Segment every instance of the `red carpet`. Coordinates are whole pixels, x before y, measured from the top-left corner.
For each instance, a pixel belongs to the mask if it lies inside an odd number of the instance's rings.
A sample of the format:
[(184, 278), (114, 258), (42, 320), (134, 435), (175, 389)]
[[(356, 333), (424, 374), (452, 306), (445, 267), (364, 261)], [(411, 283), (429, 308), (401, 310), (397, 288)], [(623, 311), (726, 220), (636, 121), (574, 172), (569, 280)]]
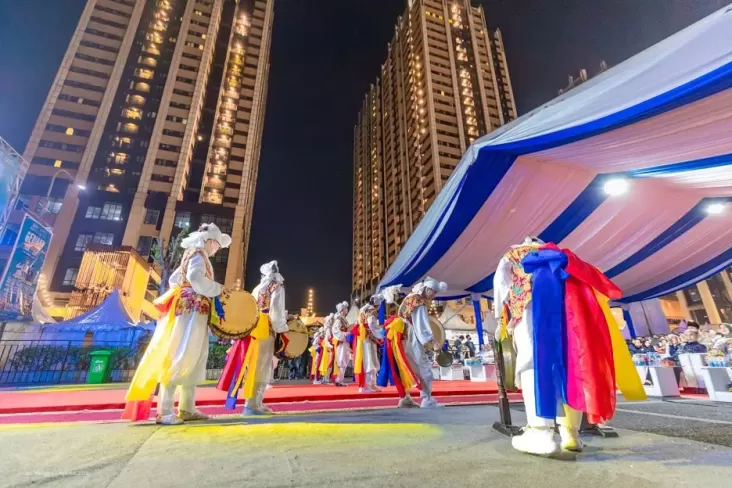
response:
[[(118, 410), (124, 408), (126, 388), (110, 389), (66, 389), (62, 388), (37, 391), (31, 390), (0, 391), (0, 414), (12, 414), (50, 412), (64, 412), (86, 410)], [(360, 394), (356, 386), (351, 384), (347, 387), (340, 387), (317, 385), (278, 385), (266, 391), (265, 402), (269, 404), (281, 404), (311, 402), (330, 402), (348, 400), (397, 399), (396, 389), (392, 386), (379, 393)], [(498, 391), (495, 382), (482, 383), (466, 381), (435, 381), (433, 387), (435, 397), (445, 397), (494, 394)], [(224, 404), (225, 393), (209, 386), (199, 388), (197, 394), (197, 406), (220, 406)]]
[[(290, 403), (268, 403), (274, 412), (281, 414), (294, 414), (312, 412), (323, 412), (345, 410), (394, 408), (396, 404), (395, 398), (373, 398), (368, 399)], [(96, 411), (60, 412), (8, 415), (0, 415), (0, 425), (84, 422), (99, 422), (120, 421), (121, 410), (100, 410)], [(474, 395), (437, 396), (438, 401), (444, 405), (451, 406), (489, 404), (497, 403), (498, 398), (497, 394), (473, 394)], [(212, 416), (241, 414), (243, 407), (239, 407), (234, 411), (228, 410), (220, 406), (205, 406), (200, 409), (207, 414)], [(521, 394), (509, 394), (509, 400), (517, 402), (521, 402)]]

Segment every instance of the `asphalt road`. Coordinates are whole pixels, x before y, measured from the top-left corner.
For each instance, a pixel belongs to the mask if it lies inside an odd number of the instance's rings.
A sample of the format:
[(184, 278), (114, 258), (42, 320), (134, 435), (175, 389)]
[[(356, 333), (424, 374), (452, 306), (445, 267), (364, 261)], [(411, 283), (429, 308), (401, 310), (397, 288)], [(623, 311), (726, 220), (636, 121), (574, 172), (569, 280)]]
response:
[[(117, 423), (9, 425), (0, 427), (0, 486), (24, 486), (29, 485), (114, 487), (219, 486), (284, 487), (298, 486), (379, 487), (432, 487), (486, 485), (493, 487), (620, 487), (624, 488), (702, 486), (706, 488), (729, 487), (732, 476), (732, 449), (683, 437), (667, 437), (648, 432), (621, 430), (617, 439), (589, 438), (584, 454), (565, 454), (554, 460), (530, 456), (513, 451), (508, 440), (489, 427), (499, 417), (496, 407), (478, 406), (423, 410), (381, 410), (302, 415), (288, 415), (250, 420), (235, 416), (218, 418), (208, 422), (174, 427)], [(615, 426), (624, 425), (627, 405), (623, 404)], [(642, 409), (668, 408), (649, 402)], [(516, 423), (522, 423), (522, 413), (513, 411)], [(646, 430), (646, 416), (635, 414)]]
[(732, 404), (722, 404), (699, 400), (691, 400), (677, 399), (675, 400), (651, 400), (641, 403), (619, 403), (614, 418), (609, 424), (618, 428), (628, 429), (732, 447)]

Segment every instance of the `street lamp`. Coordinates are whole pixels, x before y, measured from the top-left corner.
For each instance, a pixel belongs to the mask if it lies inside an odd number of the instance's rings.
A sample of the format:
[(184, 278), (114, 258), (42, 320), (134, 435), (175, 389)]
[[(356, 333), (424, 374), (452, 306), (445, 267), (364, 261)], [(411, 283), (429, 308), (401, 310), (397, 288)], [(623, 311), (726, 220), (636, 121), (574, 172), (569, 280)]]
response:
[[(58, 176), (62, 173), (66, 174), (73, 182), (74, 176), (70, 174), (67, 170), (63, 169), (59, 169), (53, 176), (50, 183), (48, 190), (45, 197), (45, 203), (42, 208), (45, 212), (50, 213), (48, 206), (48, 202), (50, 198), (53, 186)], [(76, 187), (83, 192), (86, 188), (85, 185), (76, 183)]]

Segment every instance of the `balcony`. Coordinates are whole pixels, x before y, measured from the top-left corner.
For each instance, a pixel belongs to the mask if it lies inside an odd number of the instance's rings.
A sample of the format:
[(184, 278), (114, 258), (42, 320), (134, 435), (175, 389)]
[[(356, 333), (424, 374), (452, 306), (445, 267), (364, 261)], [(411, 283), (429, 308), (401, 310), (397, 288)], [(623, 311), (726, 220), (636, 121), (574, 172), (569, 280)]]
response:
[(206, 203), (221, 204), (223, 201), (223, 195), (220, 193), (209, 191), (207, 191), (204, 195), (203, 201)]
[(225, 186), (225, 180), (218, 176), (214, 176), (207, 178), (205, 186), (210, 190), (223, 190)]
[(150, 91), (150, 85), (147, 83), (141, 82), (139, 82), (135, 84), (135, 90), (139, 91), (143, 93), (149, 93)]
[(210, 176), (215, 177), (222, 177), (226, 176), (227, 172), (227, 169), (225, 165), (221, 164), (213, 164), (210, 168), (207, 174)]
[(148, 80), (152, 79), (155, 73), (151, 70), (145, 69), (136, 69), (134, 74), (138, 77)]
[(231, 147), (232, 140), (230, 137), (222, 136), (218, 136), (214, 141), (214, 146), (218, 148), (223, 148), (230, 149)]
[(130, 104), (138, 106), (144, 105), (146, 101), (146, 99), (140, 95), (131, 95), (128, 100)]
[(142, 117), (142, 111), (138, 108), (126, 108), (122, 110), (122, 116), (126, 118), (136, 120), (140, 120)]
[(219, 124), (217, 128), (217, 130), (218, 134), (226, 136), (233, 136), (233, 128), (229, 126), (221, 124)]
[(132, 123), (127, 123), (123, 125), (122, 124), (121, 131), (130, 134), (137, 134), (139, 130), (139, 128), (136, 124)]

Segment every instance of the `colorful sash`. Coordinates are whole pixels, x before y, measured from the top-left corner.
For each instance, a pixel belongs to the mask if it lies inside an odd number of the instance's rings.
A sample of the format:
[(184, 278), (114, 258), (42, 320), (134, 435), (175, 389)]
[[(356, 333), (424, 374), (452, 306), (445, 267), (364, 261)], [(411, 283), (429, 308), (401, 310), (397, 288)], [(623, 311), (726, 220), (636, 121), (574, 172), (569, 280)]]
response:
[(403, 342), (406, 332), (406, 323), (401, 317), (396, 317), (387, 325), (385, 325), (386, 333), (386, 351), (391, 372), (396, 387), (400, 397), (404, 397), (409, 390), (416, 386), (420, 391), (422, 387), (417, 377), (413, 371), (409, 363), (403, 348)]
[(586, 413), (589, 422), (595, 424), (603, 423), (612, 418), (615, 410), (615, 392), (617, 386), (629, 400), (645, 399), (645, 394), (622, 337), (608, 306), (608, 298), (616, 299), (622, 296), (620, 289), (596, 268), (583, 261), (567, 249), (559, 249), (555, 244), (548, 244), (522, 260), (526, 271), (533, 272), (533, 296), (532, 300), (536, 407), (539, 417), (550, 418), (556, 417), (557, 399), (561, 399), (569, 407)]
[(171, 360), (168, 349), (173, 328), (175, 324), (176, 314), (183, 290), (182, 286), (175, 286), (153, 302), (160, 315), (152, 338), (139, 364), (126, 395), (126, 405), (121, 419), (136, 421), (148, 420), (150, 413), (157, 383), (167, 383)]
[(355, 350), (354, 367), (354, 375), (359, 387), (364, 388), (366, 385), (364, 366), (364, 351), (365, 341), (367, 337), (367, 325), (359, 324), (353, 327), (352, 334), (354, 335), (356, 344)]
[(322, 378), (326, 378), (331, 365), (332, 358), (335, 352), (323, 344), (319, 367), (319, 372)]
[(334, 381), (339, 374), (340, 376), (340, 370), (337, 359), (338, 353), (339, 348), (342, 347), (342, 342), (337, 339), (334, 336), (331, 340), (332, 345), (333, 343), (332, 356), (330, 359), (330, 366), (332, 369), (331, 380)]
[(244, 386), (244, 398), (249, 399), (254, 397), (256, 383), (262, 383), (256, 378), (257, 372), (257, 364), (260, 353), (261, 341), (270, 338), (270, 321), (267, 313), (261, 310), (257, 324), (250, 334), (246, 337), (236, 341), (229, 353), (227, 363), (217, 386), (221, 390), (227, 391), (226, 408), (235, 409), (239, 388)]

